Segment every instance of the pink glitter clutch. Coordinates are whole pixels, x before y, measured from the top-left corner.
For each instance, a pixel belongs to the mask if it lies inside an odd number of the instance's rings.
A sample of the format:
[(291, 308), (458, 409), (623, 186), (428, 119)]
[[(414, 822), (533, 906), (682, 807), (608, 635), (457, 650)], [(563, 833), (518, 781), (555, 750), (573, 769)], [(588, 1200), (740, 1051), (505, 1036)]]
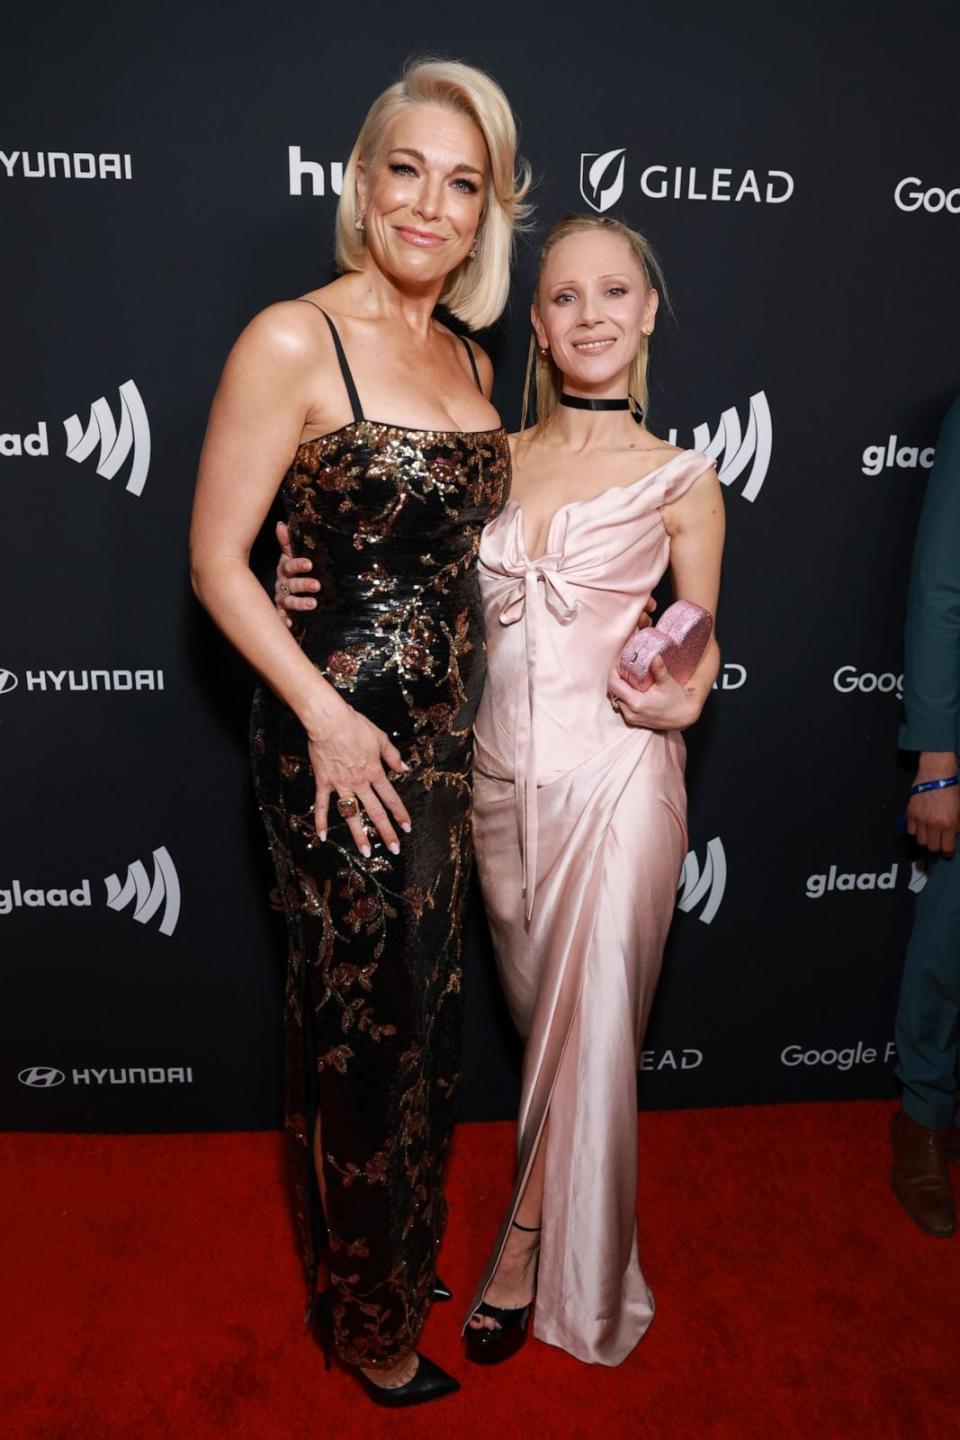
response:
[(654, 655), (661, 655), (671, 676), (684, 685), (701, 660), (712, 633), (713, 621), (710, 612), (689, 601), (677, 601), (667, 608), (657, 625), (640, 630), (630, 637), (619, 658), (617, 671), (625, 681), (640, 691), (647, 691), (653, 683), (650, 668)]

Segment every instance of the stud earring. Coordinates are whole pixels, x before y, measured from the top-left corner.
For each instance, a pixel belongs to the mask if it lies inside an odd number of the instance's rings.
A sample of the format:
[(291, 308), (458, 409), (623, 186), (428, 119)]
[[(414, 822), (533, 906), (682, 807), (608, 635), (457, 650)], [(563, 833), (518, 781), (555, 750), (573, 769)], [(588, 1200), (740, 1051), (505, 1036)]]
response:
[(546, 362), (549, 354), (549, 349), (542, 347), (539, 350), (539, 356), (541, 361)]
[(475, 238), (468, 253), (468, 258), (472, 259), (476, 259), (478, 254), (478, 244)]
[(364, 231), (364, 217), (363, 212), (358, 212), (354, 224), (357, 231)]

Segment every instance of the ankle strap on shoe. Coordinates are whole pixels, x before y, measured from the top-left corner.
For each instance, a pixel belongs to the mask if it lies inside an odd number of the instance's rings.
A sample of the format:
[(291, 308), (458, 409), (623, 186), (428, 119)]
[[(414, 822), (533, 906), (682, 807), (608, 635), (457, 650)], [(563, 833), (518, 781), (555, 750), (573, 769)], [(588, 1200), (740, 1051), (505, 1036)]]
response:
[(534, 1226), (534, 1227), (522, 1225), (519, 1221), (514, 1220), (512, 1223), (513, 1227), (520, 1229), (522, 1231), (529, 1233), (540, 1233), (542, 1226)]

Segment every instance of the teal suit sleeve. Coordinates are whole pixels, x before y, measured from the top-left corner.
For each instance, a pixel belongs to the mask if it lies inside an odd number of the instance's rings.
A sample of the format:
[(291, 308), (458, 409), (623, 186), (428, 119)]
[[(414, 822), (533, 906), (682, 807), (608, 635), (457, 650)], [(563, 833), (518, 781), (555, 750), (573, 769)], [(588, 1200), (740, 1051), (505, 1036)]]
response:
[(922, 751), (956, 751), (960, 745), (960, 518), (960, 396), (949, 408), (939, 433), (933, 470), (929, 477), (916, 538), (908, 597), (905, 637), (903, 722), (898, 740), (903, 749)]

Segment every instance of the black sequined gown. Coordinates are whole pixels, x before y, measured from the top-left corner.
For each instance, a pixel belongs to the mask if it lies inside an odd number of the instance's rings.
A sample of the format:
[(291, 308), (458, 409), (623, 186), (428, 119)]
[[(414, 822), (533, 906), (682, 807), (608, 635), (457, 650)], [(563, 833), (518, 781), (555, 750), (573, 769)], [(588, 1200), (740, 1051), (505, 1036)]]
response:
[[(314, 786), (302, 725), (264, 685), (257, 689), (252, 716), (252, 757), (256, 789), (285, 906), (289, 937), (286, 1019), (287, 1126), (293, 1144), (295, 1200), (311, 1296), (321, 1265), (329, 1273), (337, 1352), (348, 1363), (387, 1367), (416, 1342), (430, 1301), (435, 1257), (446, 1218), (441, 1176), (453, 1122), (461, 1059), (461, 923), (470, 868), (471, 728), (484, 680), (485, 656), (476, 560), (481, 528), (502, 510), (509, 490), (510, 462), (506, 433), (409, 430), (364, 419), (338, 336), (329, 318), (355, 421), (299, 448), (281, 489), (295, 554), (309, 556), (321, 586), (316, 609), (297, 619), (293, 634), (315, 665), (352, 705), (392, 737), (412, 771), (395, 782), (413, 820), (397, 858), (371, 833), (372, 857), (364, 860), (332, 804), (328, 840), (319, 842), (313, 820)], [(319, 1124), (323, 1163), (317, 1175), (311, 1143), (315, 1121)]]

